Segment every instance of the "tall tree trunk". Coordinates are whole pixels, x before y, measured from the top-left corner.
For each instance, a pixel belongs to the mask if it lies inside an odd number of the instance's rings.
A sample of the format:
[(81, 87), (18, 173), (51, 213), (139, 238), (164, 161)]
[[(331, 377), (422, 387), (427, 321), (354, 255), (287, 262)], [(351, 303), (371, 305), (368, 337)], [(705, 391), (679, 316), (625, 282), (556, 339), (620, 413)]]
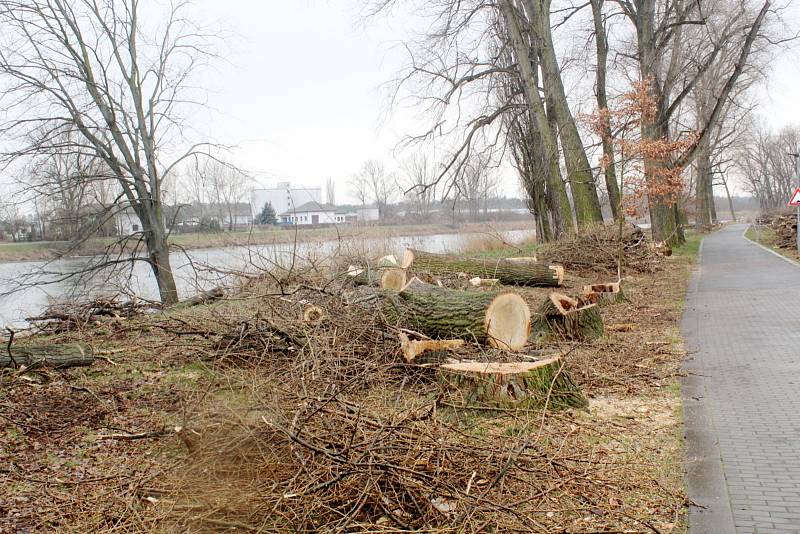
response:
[(732, 220), (733, 222), (737, 222), (736, 215), (735, 213), (731, 195), (727, 183), (727, 179), (723, 177), (722, 181), (726, 194), (729, 210), (731, 214)]
[(501, 0), (500, 5), (503, 17), (510, 34), (512, 47), (517, 60), (522, 87), (528, 105), (531, 118), (531, 128), (536, 131), (541, 141), (541, 153), (544, 159), (548, 186), (550, 204), (554, 217), (554, 232), (557, 239), (565, 232), (572, 228), (572, 215), (564, 185), (561, 179), (559, 166), (557, 145), (548, 122), (543, 102), (536, 81), (537, 77), (534, 71), (535, 56), (532, 57), (529, 44), (523, 37), (515, 7), (511, 0)]
[(134, 209), (141, 223), (148, 254), (148, 259), (156, 281), (161, 302), (165, 305), (177, 304), (179, 300), (175, 279), (170, 263), (169, 246), (164, 228), (162, 210), (159, 203), (151, 201), (142, 201), (134, 205)]
[(606, 31), (604, 24), (602, 12), (603, 0), (591, 0), (591, 4), (594, 23), (597, 55), (596, 70), (596, 85), (595, 90), (598, 110), (601, 114), (602, 125), (601, 130), (601, 136), (603, 152), (603, 166), (606, 188), (612, 213), (615, 219), (619, 216), (620, 200), (620, 191), (616, 176), (614, 146), (609, 117), (604, 113), (608, 111), (608, 105), (606, 83), (608, 45)]
[(695, 206), (695, 228), (699, 231), (706, 231), (711, 225), (708, 189), (708, 183), (710, 180), (711, 165), (710, 164), (710, 152), (709, 139), (707, 138), (701, 141), (701, 146), (698, 151), (695, 164), (696, 174), (695, 195), (696, 199)]
[(558, 125), (558, 134), (560, 138), (569, 182), (571, 187), (575, 214), (580, 229), (603, 220), (598, 196), (591, 168), (573, 116), (569, 108), (553, 43), (550, 22), (550, 0), (525, 0), (529, 18), (533, 31), (539, 38), (538, 47), (542, 62), (543, 84), (548, 103), (552, 105), (552, 112)]

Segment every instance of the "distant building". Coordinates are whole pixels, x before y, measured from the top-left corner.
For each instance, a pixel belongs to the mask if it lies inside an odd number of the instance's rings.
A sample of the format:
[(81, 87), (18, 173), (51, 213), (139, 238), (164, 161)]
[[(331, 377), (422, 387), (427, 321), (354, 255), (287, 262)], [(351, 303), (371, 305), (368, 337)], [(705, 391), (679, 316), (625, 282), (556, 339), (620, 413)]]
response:
[(361, 206), (353, 209), (353, 211), (356, 215), (359, 222), (367, 222), (376, 221), (380, 219), (380, 209), (376, 206)]
[(267, 202), (270, 202), (276, 214), (280, 215), (291, 210), (304, 205), (309, 202), (322, 203), (322, 188), (314, 188), (292, 187), (290, 182), (279, 182), (274, 188), (258, 189), (254, 189), (251, 193), (251, 208), (252, 216), (255, 217), (260, 213)]
[(336, 207), (328, 204), (322, 204), (316, 201), (311, 201), (279, 213), (280, 222), (285, 224), (304, 225), (334, 224), (341, 221), (337, 221)]

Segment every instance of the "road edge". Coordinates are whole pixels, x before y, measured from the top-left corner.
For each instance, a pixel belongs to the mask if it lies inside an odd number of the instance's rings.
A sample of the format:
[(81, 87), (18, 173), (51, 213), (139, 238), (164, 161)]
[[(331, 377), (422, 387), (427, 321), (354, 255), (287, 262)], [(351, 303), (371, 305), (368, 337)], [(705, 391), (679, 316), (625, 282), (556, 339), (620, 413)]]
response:
[(705, 238), (699, 248), (697, 258), (687, 289), (684, 311), (679, 328), (686, 344), (687, 354), (682, 365), (683, 375), (680, 380), (683, 409), (683, 423), (684, 453), (683, 458), (684, 476), (689, 504), (689, 534), (714, 534), (735, 533), (735, 526), (732, 508), (722, 465), (721, 453), (711, 409), (707, 402), (706, 385), (703, 363), (698, 354), (696, 341), (698, 332), (699, 312), (696, 302), (697, 294), (702, 274), (702, 259)]
[(741, 236), (744, 240), (780, 258), (796, 267), (800, 267), (800, 263), (797, 262), (764, 245), (753, 240), (746, 236), (747, 231), (754, 225), (748, 224), (743, 232)]

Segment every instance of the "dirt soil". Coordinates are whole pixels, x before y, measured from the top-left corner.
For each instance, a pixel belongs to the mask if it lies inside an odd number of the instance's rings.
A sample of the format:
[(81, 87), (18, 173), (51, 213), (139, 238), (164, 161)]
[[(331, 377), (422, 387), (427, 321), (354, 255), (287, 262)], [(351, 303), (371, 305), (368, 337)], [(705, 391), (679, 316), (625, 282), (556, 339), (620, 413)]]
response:
[[(213, 304), (126, 319), (111, 319), (73, 331), (46, 335), (47, 342), (82, 339), (94, 345), (98, 359), (92, 367), (63, 370), (3, 371), (0, 395), (0, 532), (551, 532), (685, 532), (686, 502), (682, 478), (681, 406), (677, 378), (684, 353), (677, 325), (693, 256), (690, 249), (664, 260), (663, 270), (633, 275), (622, 282), (627, 301), (602, 308), (607, 334), (592, 343), (560, 342), (522, 350), (527, 359), (560, 354), (591, 403), (588, 410), (561, 411), (464, 408), (440, 385), (431, 369), (404, 365), (397, 338), (381, 322), (380, 313), (359, 293), (302, 279), (282, 280), (283, 292), (271, 282), (251, 283), (243, 295)], [(319, 324), (299, 327), (297, 318), (309, 301), (321, 306), (328, 316)], [(569, 272), (563, 292), (577, 294), (584, 283), (613, 281)], [(499, 353), (469, 346), (460, 356), (491, 361)], [(519, 289), (534, 310), (550, 290)]]

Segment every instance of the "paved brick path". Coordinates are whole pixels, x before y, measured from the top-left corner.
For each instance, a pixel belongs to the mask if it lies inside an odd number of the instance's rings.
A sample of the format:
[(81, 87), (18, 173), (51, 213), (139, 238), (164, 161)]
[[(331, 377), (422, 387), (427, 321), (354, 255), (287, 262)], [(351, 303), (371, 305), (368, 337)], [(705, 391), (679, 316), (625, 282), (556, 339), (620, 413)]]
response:
[(800, 533), (800, 268), (747, 241), (743, 236), (745, 225), (734, 225), (708, 236), (703, 243), (698, 269), (690, 285), (682, 327), (690, 354), (684, 367), (690, 375), (683, 382), (687, 446), (687, 477), (690, 497), (697, 505), (690, 510), (691, 533)]

